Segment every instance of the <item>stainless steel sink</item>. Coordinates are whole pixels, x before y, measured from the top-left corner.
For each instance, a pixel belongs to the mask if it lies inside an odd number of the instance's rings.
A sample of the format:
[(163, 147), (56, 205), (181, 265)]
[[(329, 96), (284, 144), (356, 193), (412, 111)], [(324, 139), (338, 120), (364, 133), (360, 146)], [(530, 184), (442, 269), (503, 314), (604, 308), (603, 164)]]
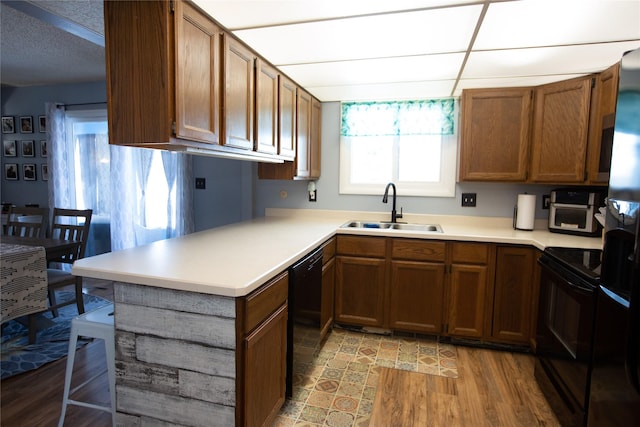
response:
[(383, 229), (389, 229), (392, 224), (383, 222), (371, 221), (351, 221), (341, 226), (341, 228), (362, 228)]
[(442, 233), (443, 231), (439, 224), (427, 224), (405, 223), (394, 223), (375, 221), (368, 221), (354, 220), (348, 222), (341, 226), (341, 228), (361, 228), (376, 229), (399, 230), (412, 231), (429, 232)]
[(396, 223), (392, 225), (392, 229), (399, 230), (418, 231), (442, 233), (443, 231), (439, 224), (420, 224), (400, 223)]

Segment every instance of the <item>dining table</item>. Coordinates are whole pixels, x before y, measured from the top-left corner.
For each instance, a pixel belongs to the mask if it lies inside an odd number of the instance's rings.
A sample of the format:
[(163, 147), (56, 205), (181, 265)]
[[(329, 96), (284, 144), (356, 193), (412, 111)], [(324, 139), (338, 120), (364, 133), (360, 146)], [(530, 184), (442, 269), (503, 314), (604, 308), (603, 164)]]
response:
[(36, 237), (6, 236), (0, 236), (0, 323), (4, 323), (15, 318), (44, 311), (48, 308), (48, 292), (47, 269), (48, 263), (60, 260), (76, 251), (81, 242), (77, 241)]
[(25, 246), (40, 247), (44, 248), (46, 255), (46, 259), (47, 263), (62, 259), (70, 254), (73, 254), (81, 243), (80, 241), (49, 238), (43, 237), (33, 237), (13, 236), (7, 235), (0, 238), (0, 242), (7, 244), (21, 245)]

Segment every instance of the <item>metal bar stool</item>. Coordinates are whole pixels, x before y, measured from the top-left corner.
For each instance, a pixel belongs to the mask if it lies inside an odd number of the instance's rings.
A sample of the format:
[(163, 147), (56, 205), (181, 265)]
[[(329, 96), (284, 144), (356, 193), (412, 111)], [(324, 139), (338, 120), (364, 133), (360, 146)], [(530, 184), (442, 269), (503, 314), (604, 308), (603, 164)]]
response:
[[(67, 405), (76, 405), (111, 412), (113, 426), (116, 426), (115, 392), (115, 349), (114, 326), (114, 305), (110, 304), (101, 308), (78, 316), (72, 319), (71, 326), (62, 406), (62, 410), (58, 426), (63, 427)], [(105, 344), (110, 397), (110, 406), (101, 405), (69, 399), (69, 396), (96, 378), (104, 373), (104, 371), (90, 378), (70, 391), (71, 380), (73, 371), (77, 340), (78, 336), (82, 336), (103, 339)]]

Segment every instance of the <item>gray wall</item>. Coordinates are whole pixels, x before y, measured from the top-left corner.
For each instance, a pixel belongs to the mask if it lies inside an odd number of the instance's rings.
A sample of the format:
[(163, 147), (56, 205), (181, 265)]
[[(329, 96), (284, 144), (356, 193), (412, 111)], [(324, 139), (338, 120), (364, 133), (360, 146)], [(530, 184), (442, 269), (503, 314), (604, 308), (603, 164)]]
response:
[[(2, 175), (0, 189), (0, 201), (22, 205), (29, 203), (36, 203), (44, 207), (48, 206), (47, 181), (42, 181), (40, 164), (46, 163), (46, 158), (41, 157), (39, 140), (46, 140), (46, 134), (38, 131), (38, 116), (45, 115), (45, 102), (58, 102), (66, 104), (95, 103), (106, 102), (106, 82), (93, 82), (91, 83), (71, 84), (48, 86), (38, 86), (18, 88), (2, 86), (0, 95), (2, 116), (13, 116), (16, 122), (16, 134), (2, 134), (2, 140), (34, 140), (36, 144), (35, 157), (22, 157), (20, 151), (16, 157), (2, 157)], [(18, 163), (20, 170), (20, 179), (16, 181), (7, 181), (4, 176), (4, 163)], [(37, 167), (37, 181), (23, 181), (21, 165), (26, 163), (35, 163)], [(19, 133), (18, 122), (20, 116), (32, 116), (34, 123), (34, 133), (30, 134)], [(86, 106), (86, 110), (97, 106)], [(106, 108), (106, 104), (97, 107)]]
[[(256, 203), (255, 210), (258, 216), (264, 215), (265, 208), (293, 208), (389, 212), (392, 207), (381, 202), (384, 189), (382, 185), (378, 196), (355, 195), (339, 195), (339, 140), (340, 106), (339, 102), (323, 103), (322, 115), (322, 152), (321, 177), (317, 182), (317, 202), (309, 202), (307, 195), (307, 181), (256, 180)], [(542, 194), (548, 194), (553, 187), (541, 185), (506, 184), (496, 183), (464, 183), (456, 185), (456, 198), (432, 197), (397, 197), (397, 209), (403, 207), (405, 212), (411, 213), (505, 217), (511, 217), (519, 193), (537, 194), (538, 203), (537, 218), (548, 218), (548, 210), (541, 210)], [(477, 204), (475, 208), (461, 207), (461, 196), (463, 192), (477, 192)], [(286, 191), (287, 195), (286, 199), (280, 198), (281, 191)]]

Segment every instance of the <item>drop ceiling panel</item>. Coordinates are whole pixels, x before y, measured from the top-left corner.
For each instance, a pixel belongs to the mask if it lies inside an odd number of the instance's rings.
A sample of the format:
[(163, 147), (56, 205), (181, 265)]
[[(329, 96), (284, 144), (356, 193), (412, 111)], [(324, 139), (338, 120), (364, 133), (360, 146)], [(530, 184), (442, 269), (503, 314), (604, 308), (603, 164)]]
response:
[(455, 79), (464, 57), (463, 53), (455, 54), (433, 55), (415, 57), (389, 58), (331, 63), (308, 64), (279, 67), (282, 71), (304, 87), (311, 86), (330, 86), (354, 84), (358, 85), (415, 81), (451, 79)]
[(463, 73), (462, 78), (479, 78), (516, 77), (542, 75), (579, 74), (598, 72), (619, 61), (625, 51), (635, 48), (640, 46), (640, 41), (630, 42), (539, 48), (474, 52), (470, 54)]
[(309, 92), (323, 102), (342, 101), (386, 100), (444, 98), (449, 97), (452, 91), (455, 80), (444, 80), (440, 81), (427, 81), (381, 84), (337, 86), (315, 87), (308, 87)]
[(474, 44), (474, 50), (517, 48), (522, 47), (545, 46), (615, 41), (640, 39), (640, 0), (612, 0), (608, 1), (580, 0), (523, 0), (513, 2), (491, 3)]
[(218, 1), (212, 0), (196, 0), (195, 3), (230, 30), (242, 29), (284, 24), (372, 14), (377, 14), (395, 11), (410, 10), (475, 3), (482, 3), (482, 0), (473, 1), (463, 0), (351, 0), (251, 0), (247, 1), (237, 0)]
[(424, 11), (325, 21), (240, 31), (233, 32), (262, 55), (278, 66), (296, 64), (384, 57), (389, 56), (397, 57), (430, 53), (462, 52), (467, 49), (481, 9), (479, 5)]

